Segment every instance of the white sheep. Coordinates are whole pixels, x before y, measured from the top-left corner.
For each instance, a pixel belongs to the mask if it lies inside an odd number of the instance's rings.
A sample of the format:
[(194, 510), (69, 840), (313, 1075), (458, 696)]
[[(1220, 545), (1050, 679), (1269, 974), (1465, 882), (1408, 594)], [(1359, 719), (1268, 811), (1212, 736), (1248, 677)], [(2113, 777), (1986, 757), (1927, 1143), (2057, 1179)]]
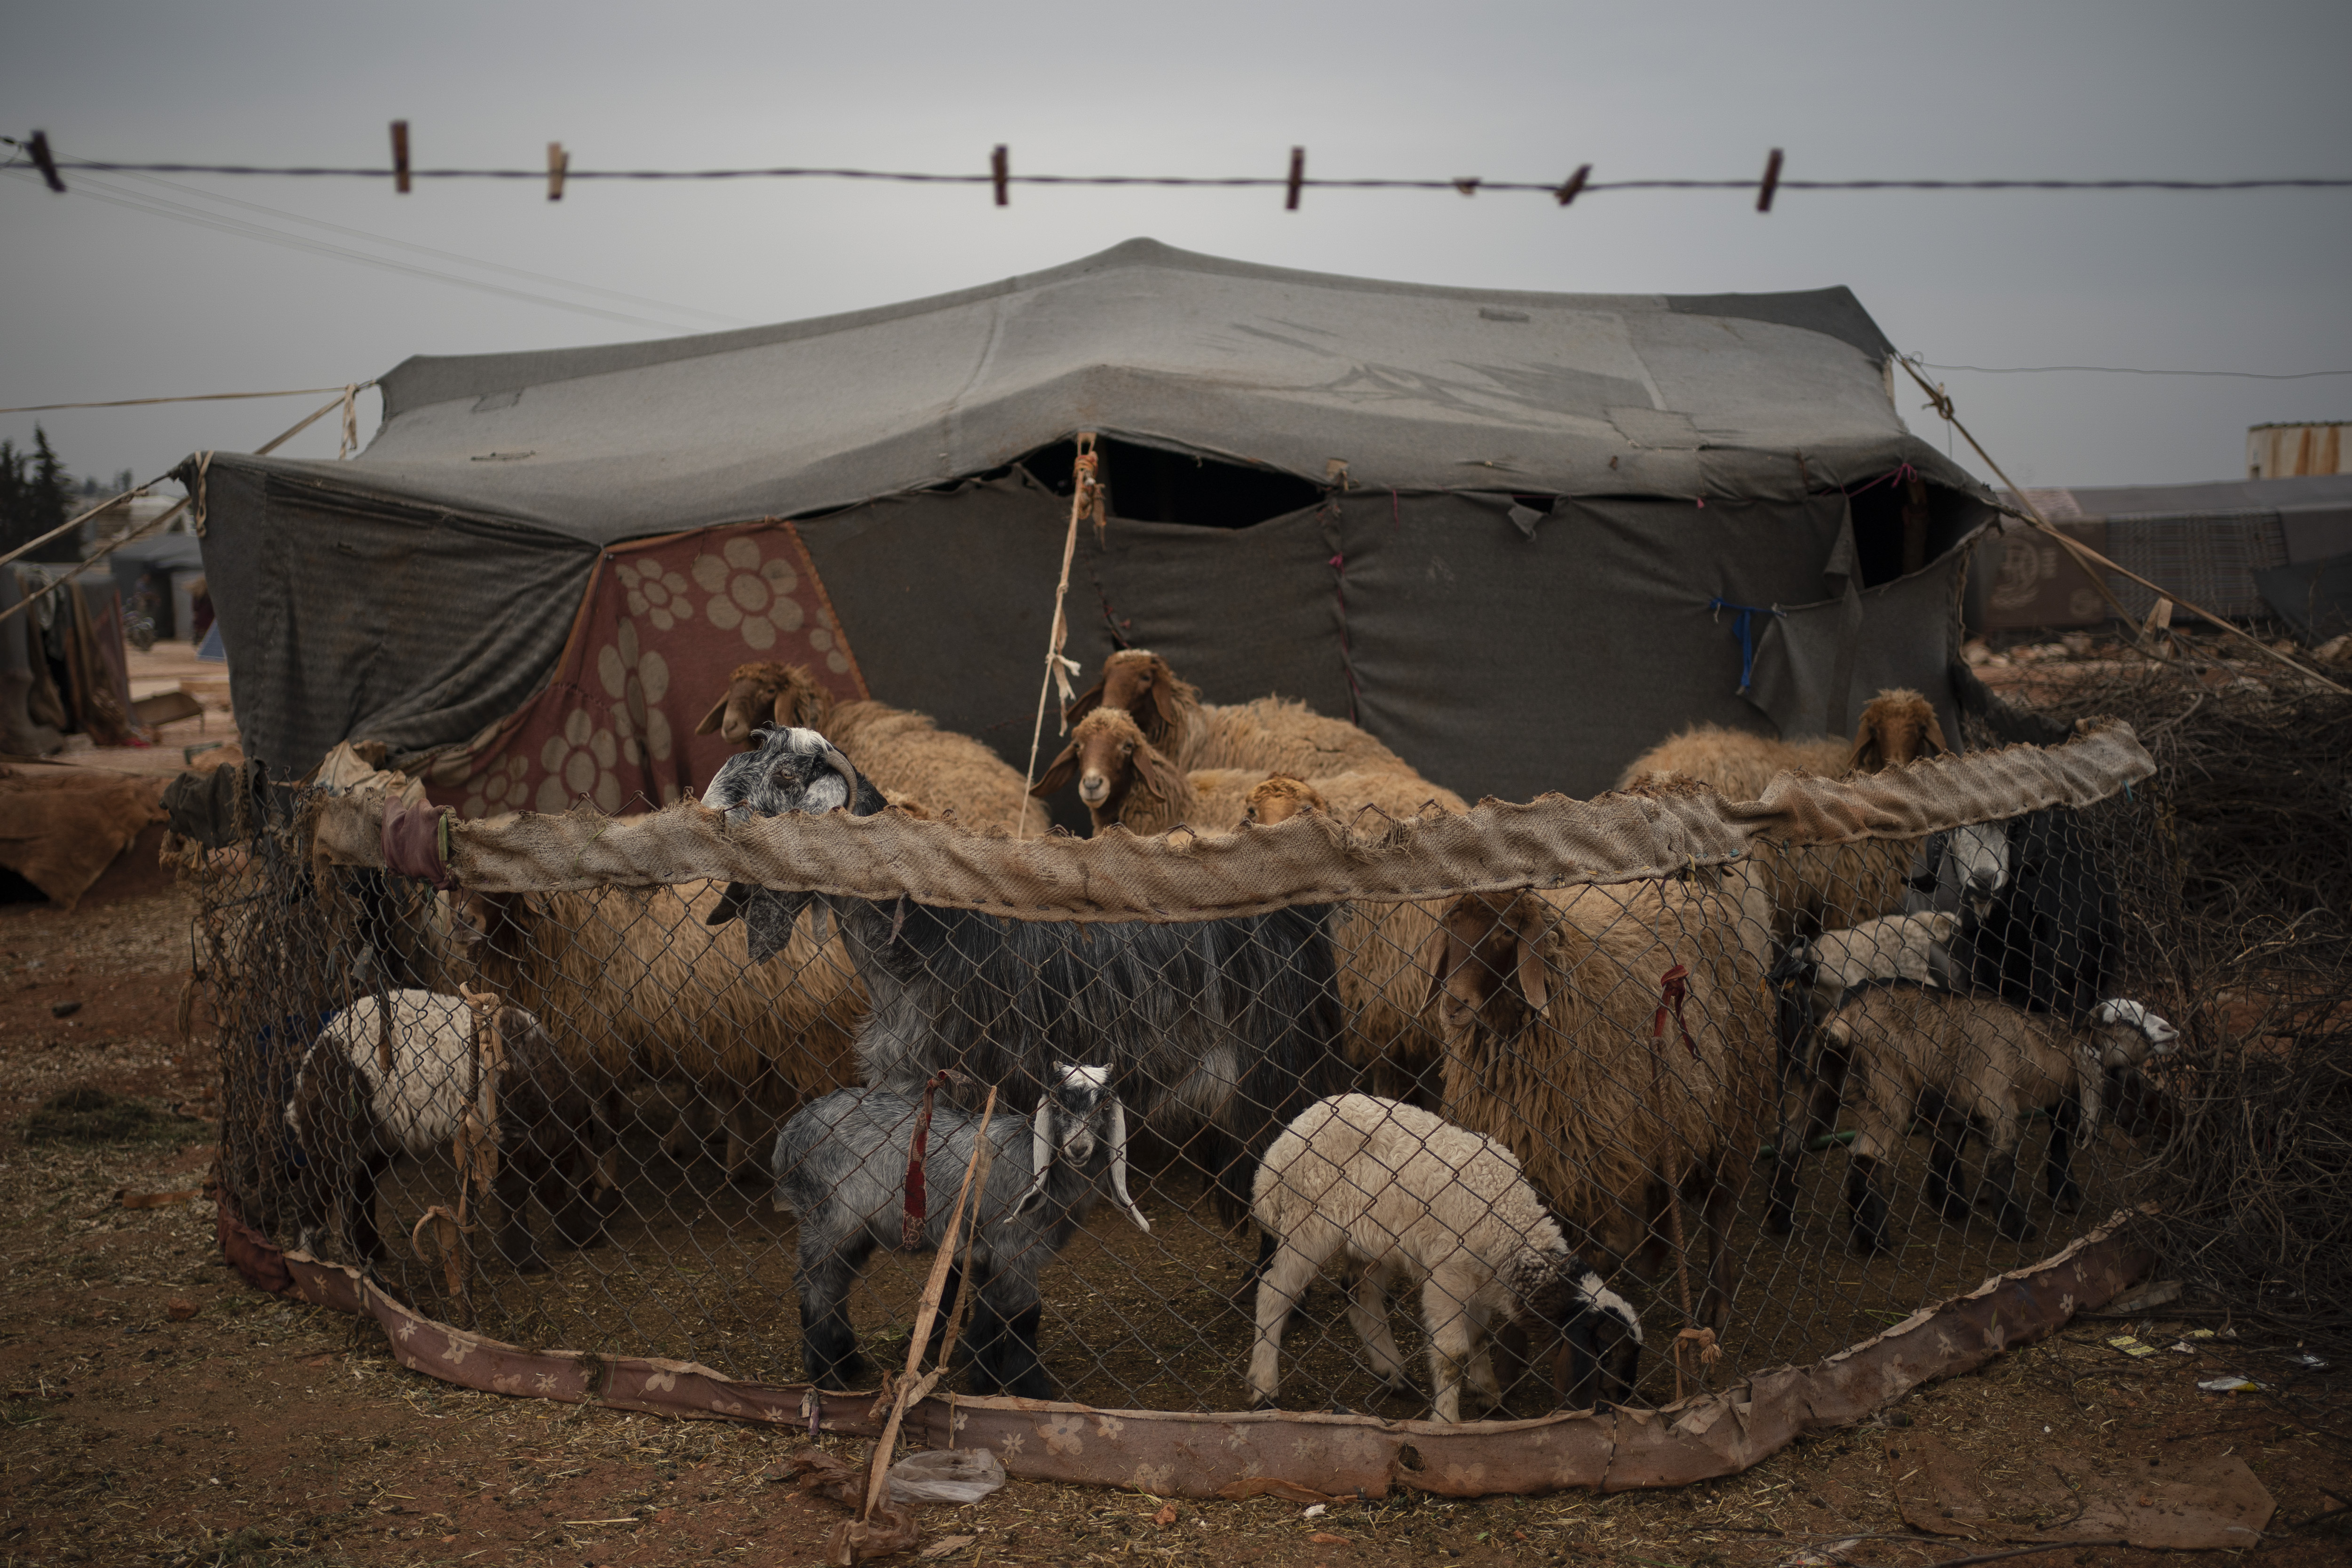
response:
[(1254, 1405), (1270, 1405), (1279, 1391), (1279, 1343), (1290, 1313), (1325, 1262), (1343, 1252), (1354, 1274), (1349, 1320), (1391, 1389), (1410, 1394), (1412, 1385), (1387, 1319), (1386, 1287), (1420, 1283), (1437, 1422), (1458, 1422), (1465, 1377), (1492, 1404), (1502, 1398), (1488, 1341), (1494, 1326), (1524, 1318), (1549, 1322), (1566, 1334), (1574, 1357), (1571, 1402), (1592, 1403), (1587, 1393), (1622, 1398), (1624, 1389), (1603, 1387), (1604, 1338), (1642, 1340), (1638, 1317), (1566, 1243), (1508, 1149), (1412, 1105), (1363, 1094), (1343, 1094), (1320, 1100), (1297, 1117), (1268, 1150), (1255, 1182), (1253, 1213), (1276, 1247), (1257, 1289), (1255, 1341), (1247, 1378)]

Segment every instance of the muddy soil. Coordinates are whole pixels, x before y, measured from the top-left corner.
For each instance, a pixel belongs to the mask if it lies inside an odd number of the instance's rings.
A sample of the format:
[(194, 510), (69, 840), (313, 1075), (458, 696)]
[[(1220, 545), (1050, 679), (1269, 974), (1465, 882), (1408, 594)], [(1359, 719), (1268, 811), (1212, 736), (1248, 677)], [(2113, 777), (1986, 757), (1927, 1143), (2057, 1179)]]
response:
[[(23, 1142), (25, 1119), (60, 1089), (92, 1085), (186, 1117), (210, 1114), (213, 1055), (180, 1043), (174, 1019), (188, 963), (188, 904), (172, 894), (63, 916), (41, 907), (0, 911), (0, 1563), (814, 1563), (841, 1510), (795, 1493), (782, 1458), (800, 1439), (765, 1431), (518, 1400), (448, 1388), (396, 1366), (373, 1325), (255, 1293), (218, 1259), (209, 1210), (197, 1199), (215, 1131), (208, 1123), (171, 1122), (138, 1143)], [(1016, 1480), (979, 1505), (919, 1510), (929, 1560), (954, 1563), (1144, 1561), (1281, 1565), (1599, 1562), (1767, 1568), (1826, 1559), (1867, 1568), (1932, 1564), (2006, 1548), (1998, 1540), (1922, 1540), (1898, 1505), (1928, 1436), (1975, 1466), (1990, 1490), (2014, 1486), (2020, 1521), (2084, 1466), (2184, 1468), (2242, 1458), (2278, 1504), (2259, 1555), (2285, 1568), (2343, 1563), (2352, 1542), (2352, 1384), (2259, 1335), (2191, 1340), (2192, 1330), (2230, 1327), (2217, 1308), (2161, 1309), (2153, 1323), (2078, 1322), (2055, 1339), (2001, 1357), (1981, 1374), (1927, 1387), (1871, 1424), (1806, 1439), (1744, 1475), (1670, 1492), (1446, 1501), (1408, 1494), (1308, 1517), (1292, 1502), (1198, 1503)], [(1817, 1211), (1806, 1289), (1853, 1291), (1824, 1242), (1827, 1210)], [(2156, 1564), (2156, 1552), (2067, 1545), (2028, 1563)], [(2216, 1395), (2195, 1385), (2223, 1372), (2247, 1373), (2267, 1390)], [(888, 1280), (870, 1303), (877, 1335), (897, 1317)], [(761, 1314), (790, 1319), (790, 1299), (762, 1279)], [(2134, 1358), (2107, 1342), (2128, 1331), (2159, 1352)], [(1167, 1296), (1170, 1280), (1137, 1278), (1135, 1300)], [(712, 1301), (751, 1294), (711, 1279)]]

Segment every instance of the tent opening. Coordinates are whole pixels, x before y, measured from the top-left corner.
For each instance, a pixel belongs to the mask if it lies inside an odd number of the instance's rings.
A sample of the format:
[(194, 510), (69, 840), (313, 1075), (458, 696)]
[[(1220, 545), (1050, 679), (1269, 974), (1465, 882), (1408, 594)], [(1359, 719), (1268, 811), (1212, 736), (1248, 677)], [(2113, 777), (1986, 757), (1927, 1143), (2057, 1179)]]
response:
[(1933, 483), (1925, 483), (1926, 523), (1924, 533), (1909, 537), (1910, 487), (1900, 478), (1892, 477), (1848, 492), (1863, 587), (1874, 586), (1891, 582), (1939, 558), (1983, 518), (1982, 505), (1956, 490)]
[[(1105, 437), (1097, 440), (1101, 477), (1108, 490), (1112, 512), (1127, 520), (1221, 529), (1242, 529), (1312, 506), (1323, 499), (1323, 487), (1288, 474), (1223, 461), (1216, 458)], [(1056, 495), (1069, 496), (1076, 445), (1072, 439), (1040, 447), (1020, 459), (1020, 466)]]

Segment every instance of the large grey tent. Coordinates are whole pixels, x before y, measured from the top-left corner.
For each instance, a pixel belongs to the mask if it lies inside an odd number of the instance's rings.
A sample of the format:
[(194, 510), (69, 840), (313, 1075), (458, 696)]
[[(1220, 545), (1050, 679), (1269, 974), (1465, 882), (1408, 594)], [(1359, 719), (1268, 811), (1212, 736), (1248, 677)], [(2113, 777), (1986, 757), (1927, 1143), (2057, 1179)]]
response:
[[(215, 454), (183, 471), (203, 492), (206, 563), (249, 751), (281, 773), (301, 771), (340, 739), (379, 739), (410, 760), (444, 747), (436, 781), (470, 810), (572, 794), (662, 798), (705, 780), (719, 751), (685, 736), (737, 655), (820, 658), (843, 689), (920, 709), (1024, 762), (1068, 507), (1073, 436), (1099, 432), (1113, 516), (1101, 539), (1084, 530), (1070, 596), (1071, 653), (1091, 672), (1115, 646), (1154, 647), (1219, 701), (1278, 691), (1362, 722), (1433, 778), (1474, 797), (1601, 789), (1642, 746), (1694, 719), (1805, 733), (1841, 728), (1875, 686), (1916, 684), (1942, 700), (1962, 541), (1988, 514), (1971, 479), (1905, 428), (1891, 396), (1888, 342), (1849, 290), (1719, 296), (1571, 295), (1435, 288), (1291, 271), (1203, 257), (1139, 240), (1052, 270), (898, 306), (747, 331), (568, 351), (410, 359), (383, 377), (385, 421), (362, 456), (338, 464)], [(536, 702), (543, 722), (523, 736), (514, 717)]]

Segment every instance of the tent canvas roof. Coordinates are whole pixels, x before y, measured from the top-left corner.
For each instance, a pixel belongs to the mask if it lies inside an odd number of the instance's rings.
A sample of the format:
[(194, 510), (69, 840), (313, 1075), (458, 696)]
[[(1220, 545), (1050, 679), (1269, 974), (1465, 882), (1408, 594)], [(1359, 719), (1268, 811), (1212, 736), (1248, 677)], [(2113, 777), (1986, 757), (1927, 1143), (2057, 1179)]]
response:
[(1210, 258), (1139, 239), (1059, 268), (924, 300), (784, 325), (571, 351), (409, 359), (383, 378), (385, 423), (355, 463), (219, 459), (525, 521), (597, 543), (761, 516), (803, 516), (987, 471), (1081, 428), (1325, 481), (1337, 459), (1353, 485), (1402, 490), (1794, 500), (1909, 462), (1942, 484), (1974, 490), (1967, 476), (1905, 430), (1883, 380), (1889, 343), (1847, 289), (1755, 295), (1578, 295), (1436, 288), (1288, 270)]

